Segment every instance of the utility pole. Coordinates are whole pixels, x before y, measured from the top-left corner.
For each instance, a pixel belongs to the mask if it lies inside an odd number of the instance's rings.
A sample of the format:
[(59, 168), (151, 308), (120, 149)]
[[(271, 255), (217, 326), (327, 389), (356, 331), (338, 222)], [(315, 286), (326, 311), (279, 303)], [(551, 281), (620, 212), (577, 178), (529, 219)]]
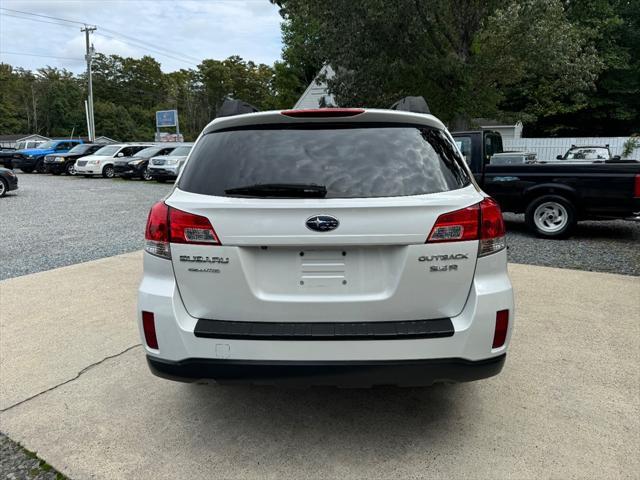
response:
[(85, 24), (84, 28), (81, 29), (81, 32), (85, 32), (86, 44), (86, 53), (85, 57), (87, 64), (88, 90), (88, 106), (89, 128), (88, 136), (90, 142), (95, 141), (95, 131), (94, 108), (93, 100), (92, 77), (92, 58), (95, 51), (93, 47), (90, 43), (90, 39), (89, 37), (90, 33), (98, 29), (94, 26), (91, 27)]

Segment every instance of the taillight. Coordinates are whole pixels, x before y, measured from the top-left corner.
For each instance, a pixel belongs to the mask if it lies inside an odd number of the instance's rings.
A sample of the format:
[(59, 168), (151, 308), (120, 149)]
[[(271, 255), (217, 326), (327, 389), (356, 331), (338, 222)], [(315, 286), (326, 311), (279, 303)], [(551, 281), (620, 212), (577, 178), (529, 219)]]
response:
[(492, 198), (485, 198), (482, 202), (462, 209), (440, 215), (436, 221), (426, 243), (452, 242), (474, 240), (479, 240), (479, 256), (484, 256), (504, 249), (506, 245), (505, 238), (505, 229), (501, 211), (497, 203)]
[(208, 218), (169, 207), (170, 239), (170, 243), (205, 244), (220, 244), (219, 240)]
[(145, 235), (145, 249), (148, 253), (167, 259), (171, 259), (170, 243), (206, 245), (220, 245), (219, 240), (208, 218), (176, 209), (168, 206), (163, 202), (158, 202), (152, 208), (149, 214)]
[(427, 240), (428, 243), (461, 241), (474, 240), (478, 239), (479, 220), (480, 210), (479, 203), (466, 208), (440, 215), (437, 220)]
[(481, 220), (480, 229), (480, 235), (479, 256), (483, 256), (500, 251), (506, 247), (505, 231), (505, 227), (501, 210), (496, 201), (490, 198), (486, 198), (480, 204), (480, 216)]
[(503, 346), (506, 340), (507, 333), (508, 329), (509, 315), (509, 310), (502, 310), (497, 312), (496, 313), (496, 318), (492, 348), (498, 348)]
[(154, 315), (152, 312), (142, 311), (142, 316), (143, 330), (146, 344), (153, 349), (158, 349), (158, 343), (156, 333)]
[(281, 114), (290, 117), (303, 117), (307, 118), (320, 117), (346, 117), (358, 115), (364, 113), (364, 109), (356, 108), (320, 108), (316, 109), (310, 109), (288, 110), (281, 111)]
[(170, 259), (171, 255), (169, 243), (169, 220), (168, 216), (169, 208), (164, 202), (160, 201), (151, 208), (148, 218), (145, 234), (145, 251), (153, 255), (164, 258)]
[(640, 174), (636, 174), (635, 177), (634, 194), (634, 198), (640, 198)]

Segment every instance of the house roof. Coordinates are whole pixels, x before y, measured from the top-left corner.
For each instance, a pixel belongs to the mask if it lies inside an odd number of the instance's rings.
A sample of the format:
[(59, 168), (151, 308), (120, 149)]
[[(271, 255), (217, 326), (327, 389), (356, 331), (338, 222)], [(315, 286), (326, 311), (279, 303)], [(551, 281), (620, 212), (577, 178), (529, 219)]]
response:
[(29, 139), (33, 137), (37, 137), (41, 139), (50, 139), (42, 135), (36, 134), (9, 134), (7, 135), (0, 135), (0, 142), (16, 142), (20, 140)]

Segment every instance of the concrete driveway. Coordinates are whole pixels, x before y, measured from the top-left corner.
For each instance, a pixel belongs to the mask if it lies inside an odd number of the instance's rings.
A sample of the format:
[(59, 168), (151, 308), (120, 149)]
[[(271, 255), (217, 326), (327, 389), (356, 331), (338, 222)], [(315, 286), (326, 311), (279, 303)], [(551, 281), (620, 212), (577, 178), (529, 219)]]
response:
[(516, 328), (505, 370), (497, 377), (480, 382), (419, 389), (384, 388), (365, 390), (318, 389), (284, 390), (268, 387), (239, 387), (179, 384), (157, 379), (148, 372), (134, 322), (136, 288), (140, 275), (140, 253), (134, 253), (2, 281), (0, 290), (0, 429), (72, 479), (97, 478), (495, 478), (638, 478), (640, 442), (640, 278), (520, 265), (509, 266), (516, 291)]

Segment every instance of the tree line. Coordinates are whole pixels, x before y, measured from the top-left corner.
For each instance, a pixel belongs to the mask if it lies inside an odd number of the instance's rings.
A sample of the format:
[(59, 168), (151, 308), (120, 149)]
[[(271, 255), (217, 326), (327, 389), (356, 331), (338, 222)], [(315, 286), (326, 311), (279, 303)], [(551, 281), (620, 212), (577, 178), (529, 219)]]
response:
[(472, 127), (474, 118), (491, 118), (509, 121), (522, 120), (528, 136), (562, 136), (629, 135), (640, 130), (640, 0), (322, 0), (269, 0), (279, 6), (283, 19), (284, 62), (306, 83), (317, 71), (318, 65), (330, 64), (337, 73), (328, 83), (339, 104), (348, 106), (388, 107), (396, 100), (408, 95), (424, 95), (433, 112), (453, 128)]
[[(290, 108), (304, 88), (282, 63), (277, 62), (272, 66), (246, 61), (236, 55), (221, 61), (209, 59), (204, 60), (195, 68), (163, 73), (159, 62), (150, 56), (137, 59), (111, 55), (96, 54), (93, 63), (94, 114), (97, 135), (104, 135), (122, 141), (147, 140), (153, 139), (155, 130), (155, 110), (178, 109), (181, 133), (189, 140), (193, 140), (214, 116), (226, 97), (241, 98), (261, 109)], [(0, 133), (37, 133), (47, 136), (67, 136), (72, 133), (86, 135), (84, 101), (87, 95), (87, 74), (76, 75), (64, 69), (49, 67), (40, 68), (35, 72), (0, 63)]]
[[(337, 74), (328, 83), (340, 106), (386, 107), (406, 95), (424, 95), (433, 112), (453, 128), (472, 128), (477, 117), (524, 122), (527, 136), (600, 136), (629, 135), (640, 131), (640, 0), (280, 0), (269, 0), (281, 10), (283, 44), (282, 59), (272, 65), (259, 64), (234, 56), (221, 60), (205, 59), (195, 68), (163, 73), (159, 62), (148, 55), (139, 59), (97, 54), (93, 63), (96, 132), (122, 141), (152, 139), (155, 131), (155, 110), (179, 109), (181, 132), (192, 141), (227, 97), (243, 99), (262, 109), (290, 108), (325, 64), (332, 65)], [(48, 66), (33, 72), (0, 63), (0, 133), (38, 133), (48, 136), (68, 136), (72, 131), (86, 135), (84, 104), (87, 76)]]

